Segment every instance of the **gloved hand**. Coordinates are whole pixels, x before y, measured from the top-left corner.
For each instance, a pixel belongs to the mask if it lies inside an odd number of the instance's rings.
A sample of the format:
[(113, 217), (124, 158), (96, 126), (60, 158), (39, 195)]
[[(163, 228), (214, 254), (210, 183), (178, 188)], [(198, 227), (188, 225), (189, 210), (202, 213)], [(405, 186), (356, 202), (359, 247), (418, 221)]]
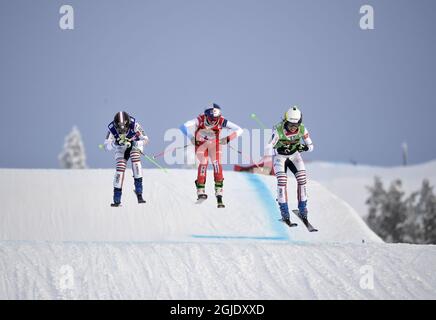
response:
[(297, 148), (298, 153), (299, 152), (303, 152), (308, 151), (309, 148), (308, 147), (306, 144), (299, 144)]
[(131, 143), (130, 139), (126, 138), (126, 136), (124, 135), (122, 135), (117, 139), (118, 145), (123, 146), (127, 146), (125, 147), (129, 148), (131, 147)]
[(224, 145), (228, 144), (230, 140), (229, 137), (224, 137), (225, 138), (221, 138), (219, 141), (220, 144), (223, 145)]

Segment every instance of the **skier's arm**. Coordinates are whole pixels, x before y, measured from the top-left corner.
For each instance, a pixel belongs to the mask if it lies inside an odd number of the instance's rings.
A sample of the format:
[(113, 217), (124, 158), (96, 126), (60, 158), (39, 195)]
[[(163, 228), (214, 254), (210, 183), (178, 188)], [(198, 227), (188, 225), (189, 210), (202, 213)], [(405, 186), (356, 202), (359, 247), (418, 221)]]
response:
[(192, 141), (194, 137), (189, 131), (189, 129), (194, 128), (194, 132), (195, 132), (199, 124), (197, 118), (185, 122), (182, 126), (179, 127), (179, 128), (188, 139)]
[(108, 151), (112, 150), (115, 146), (115, 139), (111, 132), (109, 131), (108, 130), (106, 137), (106, 138), (104, 142), (104, 148), (107, 152)]
[(225, 138), (227, 142), (227, 143), (236, 138), (242, 135), (243, 131), (243, 129), (234, 123), (230, 122), (232, 121), (225, 120), (223, 127), (228, 129), (232, 131), (230, 135), (229, 135)]
[(149, 139), (142, 127), (137, 121), (135, 124), (134, 132), (135, 130), (135, 135), (132, 140), (137, 141), (142, 141), (143, 146), (144, 145), (148, 143)]
[(307, 146), (307, 150), (304, 151), (311, 152), (312, 152), (314, 148), (312, 141), (309, 134), (308, 130), (305, 127), (304, 133), (303, 140), (306, 146)]
[(270, 141), (268, 145), (269, 146), (273, 148), (275, 148), (275, 147), (279, 141), (279, 136), (276, 129), (274, 127), (273, 132), (273, 133)]

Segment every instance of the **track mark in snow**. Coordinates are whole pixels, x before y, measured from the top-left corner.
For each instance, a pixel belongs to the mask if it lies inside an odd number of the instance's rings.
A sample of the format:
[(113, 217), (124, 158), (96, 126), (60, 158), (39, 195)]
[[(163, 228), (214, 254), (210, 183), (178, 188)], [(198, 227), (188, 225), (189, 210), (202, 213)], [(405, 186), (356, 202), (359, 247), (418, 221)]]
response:
[(201, 239), (230, 240), (244, 240), (287, 241), (291, 240), (288, 233), (282, 223), (277, 220), (274, 214), (277, 210), (277, 207), (273, 196), (269, 188), (262, 180), (262, 179), (255, 174), (240, 173), (241, 175), (245, 175), (250, 186), (254, 189), (258, 196), (257, 199), (262, 205), (263, 209), (265, 212), (274, 235), (269, 236), (231, 235), (209, 235), (195, 234), (191, 235), (192, 238)]

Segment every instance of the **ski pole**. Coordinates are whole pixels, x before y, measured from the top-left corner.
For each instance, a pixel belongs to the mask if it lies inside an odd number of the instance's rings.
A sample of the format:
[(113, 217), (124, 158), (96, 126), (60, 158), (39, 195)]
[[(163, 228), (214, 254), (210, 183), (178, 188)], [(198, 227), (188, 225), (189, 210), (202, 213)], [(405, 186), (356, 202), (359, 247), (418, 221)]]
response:
[(263, 123), (257, 116), (255, 113), (252, 113), (251, 116), (251, 118), (255, 121), (260, 125), (262, 129), (266, 129), (266, 127)]
[[(235, 151), (243, 156), (243, 153), (239, 150), (235, 148), (229, 144), (228, 143), (229, 148), (233, 149)], [(257, 163), (250, 160), (250, 162), (252, 162), (256, 167), (260, 169), (260, 168)]]
[[(138, 150), (146, 159), (157, 167), (161, 169), (166, 173), (168, 173), (168, 171), (164, 167), (160, 165), (150, 157), (142, 152), (142, 151), (138, 149)], [(104, 146), (103, 144), (99, 144), (98, 146), (101, 150), (105, 147)]]
[(168, 150), (166, 149), (154, 155), (153, 154), (153, 159), (157, 159), (156, 158), (164, 155), (171, 152), (171, 153), (175, 151), (180, 149), (184, 149), (188, 147), (190, 145), (188, 144), (182, 147), (175, 147), (171, 149)]
[(145, 158), (150, 162), (156, 166), (161, 169), (166, 173), (168, 173), (168, 171), (164, 167), (160, 165), (155, 161), (147, 155), (143, 153), (142, 153)]
[(229, 148), (230, 148), (238, 153), (242, 155), (242, 152), (239, 150), (235, 148), (229, 144), (228, 143)]
[(144, 153), (141, 151), (143, 150), (137, 149), (147, 160), (156, 166), (161, 169), (166, 173), (168, 173), (168, 171), (164, 167), (160, 165), (154, 160), (150, 157)]

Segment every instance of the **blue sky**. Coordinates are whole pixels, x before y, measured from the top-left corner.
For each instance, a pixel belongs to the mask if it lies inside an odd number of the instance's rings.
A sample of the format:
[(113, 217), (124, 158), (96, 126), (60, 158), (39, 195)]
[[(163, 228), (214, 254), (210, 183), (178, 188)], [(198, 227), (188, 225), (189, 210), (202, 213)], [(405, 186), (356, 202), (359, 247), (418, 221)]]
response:
[[(97, 148), (106, 135), (106, 127), (116, 111), (123, 109), (135, 116), (143, 125), (151, 140), (146, 152), (153, 154), (165, 148), (164, 133), (169, 128), (175, 128), (200, 113), (209, 101), (222, 105), (224, 116), (245, 128), (256, 128), (257, 124), (249, 116), (255, 112), (265, 124), (272, 127), (290, 105), (300, 105), (316, 148), (306, 159), (347, 162), (351, 160), (367, 164), (388, 166), (401, 164), (401, 143), (408, 141), (411, 164), (436, 159), (436, 150), (434, 140), (436, 57), (434, 36), (436, 29), (436, 2), (431, 0), (370, 1), (338, 0), (329, 1), (247, 0), (119, 1), (67, 1), (75, 10), (75, 29), (67, 31), (59, 29), (59, 8), (66, 2), (45, 0), (33, 1), (0, 1), (0, 106), (3, 120), (0, 129), (3, 145), (0, 167), (33, 168), (59, 168), (57, 157), (62, 148), (65, 136), (75, 124), (82, 133), (90, 167), (113, 167), (113, 157)], [(373, 5), (375, 12), (375, 30), (364, 31), (359, 28), (359, 8), (364, 4)]]

